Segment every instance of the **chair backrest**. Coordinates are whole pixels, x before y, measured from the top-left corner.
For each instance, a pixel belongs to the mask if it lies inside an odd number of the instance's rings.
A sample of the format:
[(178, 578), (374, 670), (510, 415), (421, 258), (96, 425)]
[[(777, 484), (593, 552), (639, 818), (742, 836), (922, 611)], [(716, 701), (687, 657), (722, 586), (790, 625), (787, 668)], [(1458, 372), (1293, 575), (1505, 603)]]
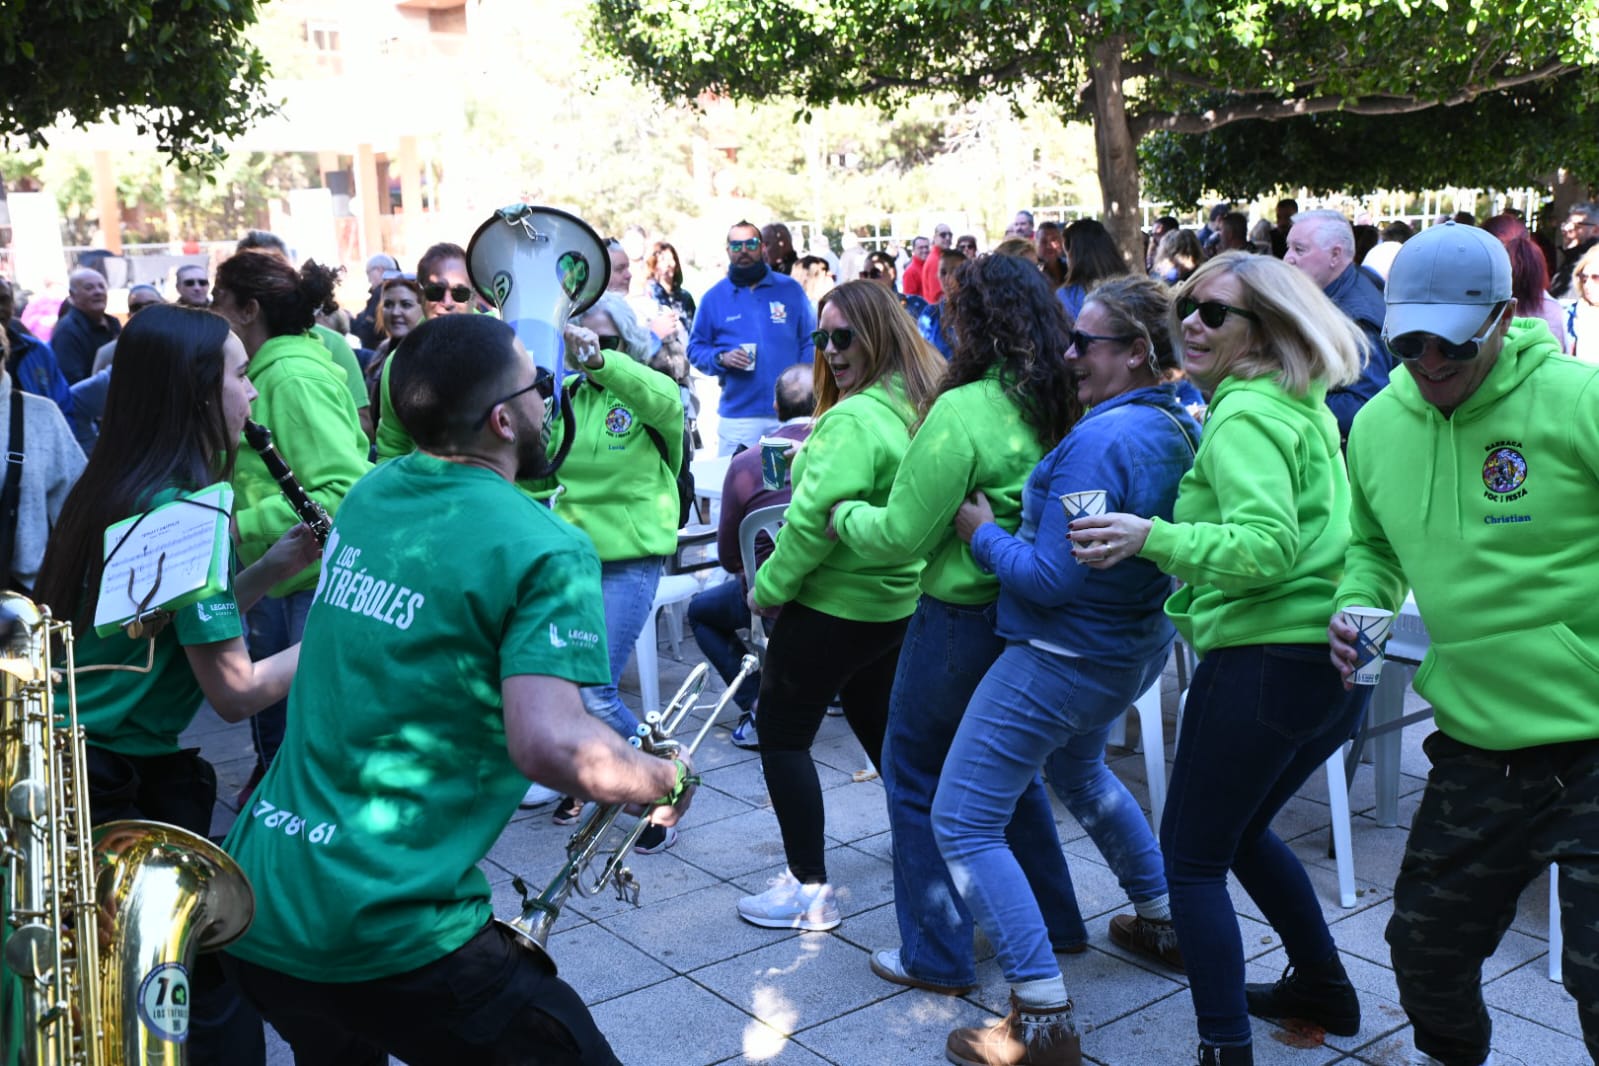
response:
[[(760, 508), (750, 512), (741, 520), (739, 528), (739, 545), (744, 577), (747, 587), (753, 587), (756, 567), (756, 540), (759, 533), (764, 532), (775, 540), (778, 530), (784, 522), (788, 504), (784, 503)], [(763, 657), (766, 640), (765, 631), (760, 615), (752, 615), (750, 635), (751, 642)]]

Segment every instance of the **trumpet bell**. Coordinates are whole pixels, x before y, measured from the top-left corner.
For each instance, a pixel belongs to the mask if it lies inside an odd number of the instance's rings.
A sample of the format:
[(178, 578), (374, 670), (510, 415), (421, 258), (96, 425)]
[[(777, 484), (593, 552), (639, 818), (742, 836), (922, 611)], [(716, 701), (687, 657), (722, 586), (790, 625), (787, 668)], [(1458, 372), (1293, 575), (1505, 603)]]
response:
[(550, 370), (558, 383), (563, 378), (561, 333), (569, 318), (590, 308), (606, 290), (610, 275), (610, 258), (604, 242), (586, 221), (558, 209), (517, 203), (500, 209), (477, 229), (468, 245), (468, 269), (475, 288), (491, 303), (519, 337), (537, 365)]

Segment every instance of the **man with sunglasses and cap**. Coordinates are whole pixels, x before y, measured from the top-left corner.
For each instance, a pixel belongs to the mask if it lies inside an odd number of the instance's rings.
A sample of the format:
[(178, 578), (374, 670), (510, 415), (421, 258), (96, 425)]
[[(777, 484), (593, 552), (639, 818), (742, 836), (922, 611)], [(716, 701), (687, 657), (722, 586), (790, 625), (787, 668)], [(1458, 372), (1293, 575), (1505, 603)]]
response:
[(787, 367), (810, 359), (815, 316), (804, 289), (798, 280), (769, 268), (762, 258), (762, 232), (748, 221), (739, 221), (728, 232), (729, 274), (710, 288), (700, 302), (688, 343), (689, 361), (704, 374), (717, 376), (721, 387), (718, 415), (719, 456), (731, 455), (741, 447), (757, 447), (761, 436), (774, 424), (770, 402), (777, 376)]
[(1334, 663), (1350, 678), (1359, 635), (1343, 608), (1362, 606), (1398, 611), (1411, 587), (1432, 640), (1414, 687), (1433, 707), (1437, 729), (1424, 743), (1432, 766), (1401, 865), (1387, 931), (1401, 1003), (1411, 1022), (1421, 1063), (1476, 1066), (1490, 1055), (1491, 1025), (1480, 990), (1482, 962), (1496, 951), (1526, 885), (1557, 861), (1565, 943), (1564, 984), (1575, 998), (1588, 1053), (1599, 1058), (1599, 845), (1599, 563), (1593, 551), (1599, 520), (1599, 369), (1566, 358), (1543, 320), (1514, 318), (1510, 262), (1501, 242), (1479, 228), (1446, 222), (1409, 239), (1395, 257), (1386, 291), (1385, 343), (1405, 369), (1356, 416), (1348, 447), (1352, 536), (1329, 630)]

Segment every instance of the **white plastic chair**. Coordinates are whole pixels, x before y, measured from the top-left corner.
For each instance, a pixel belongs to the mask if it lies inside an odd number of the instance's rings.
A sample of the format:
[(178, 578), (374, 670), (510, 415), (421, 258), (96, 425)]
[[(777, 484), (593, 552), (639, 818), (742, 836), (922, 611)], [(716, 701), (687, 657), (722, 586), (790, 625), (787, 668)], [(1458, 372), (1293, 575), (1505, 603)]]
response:
[(683, 605), (704, 587), (696, 574), (664, 574), (658, 584), (650, 611), (635, 643), (634, 654), (638, 672), (642, 708), (645, 713), (660, 710), (657, 619), (662, 608), (666, 608), (674, 656), (678, 654), (682, 636), (682, 619), (677, 607)]
[[(1158, 835), (1167, 788), (1161, 698), (1162, 678), (1158, 678), (1149, 688), (1138, 697), (1128, 714), (1137, 714), (1140, 727), (1140, 742), (1143, 752), (1149, 791), (1150, 821), (1154, 830)], [(1113, 727), (1106, 743), (1120, 747), (1126, 747), (1126, 716), (1122, 716)]]
[[(739, 528), (740, 556), (743, 568), (744, 579), (749, 587), (753, 587), (756, 564), (756, 541), (759, 534), (764, 532), (775, 541), (778, 532), (784, 521), (788, 505), (784, 503), (757, 509), (750, 512), (741, 520)], [(761, 616), (752, 612), (749, 643), (763, 664), (767, 641), (765, 629)]]

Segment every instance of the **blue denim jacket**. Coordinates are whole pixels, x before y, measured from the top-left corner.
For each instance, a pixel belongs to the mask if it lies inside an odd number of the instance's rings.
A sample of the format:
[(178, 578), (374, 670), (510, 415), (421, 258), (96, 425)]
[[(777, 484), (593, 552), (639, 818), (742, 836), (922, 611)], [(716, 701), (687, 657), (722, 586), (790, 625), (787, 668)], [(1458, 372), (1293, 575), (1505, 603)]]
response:
[(1175, 634), (1161, 608), (1172, 588), (1172, 580), (1147, 561), (1133, 557), (1104, 572), (1077, 564), (1072, 556), (1062, 495), (1093, 490), (1106, 491), (1106, 513), (1121, 512), (1170, 520), (1179, 482), (1192, 464), (1201, 429), (1177, 399), (1174, 385), (1163, 385), (1130, 391), (1095, 406), (1035, 468), (1024, 489), (1021, 527), (1013, 537), (991, 522), (978, 529), (971, 544), (975, 559), (1000, 579), (997, 634), (1013, 641), (1038, 640), (1073, 653), (1103, 660), (1136, 661), (1159, 653)]

